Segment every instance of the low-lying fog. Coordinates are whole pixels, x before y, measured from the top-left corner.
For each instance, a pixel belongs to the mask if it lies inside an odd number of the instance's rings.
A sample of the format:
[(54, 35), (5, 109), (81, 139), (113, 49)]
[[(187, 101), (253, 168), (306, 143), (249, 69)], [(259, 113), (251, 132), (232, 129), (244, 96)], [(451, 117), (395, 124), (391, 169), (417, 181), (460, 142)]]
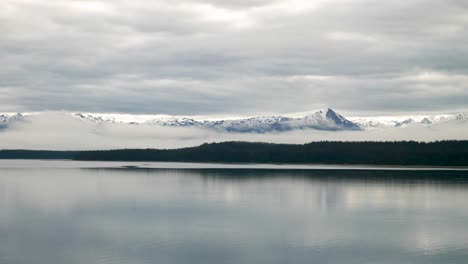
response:
[(11, 123), (8, 128), (0, 130), (0, 149), (36, 149), (59, 150), (83, 150), (129, 148), (177, 148), (197, 145), (208, 142), (235, 141), (248, 141), (280, 143), (303, 143), (326, 140), (337, 141), (375, 141), (408, 140), (427, 141), (457, 139), (468, 140), (468, 122), (455, 120), (428, 127), (418, 124), (403, 128), (389, 128), (364, 131), (323, 131), (310, 129), (293, 131), (261, 134), (253, 133), (232, 133), (196, 128), (159, 127), (161, 126), (100, 123), (82, 120), (65, 113), (43, 113), (45, 114), (27, 116), (23, 120)]

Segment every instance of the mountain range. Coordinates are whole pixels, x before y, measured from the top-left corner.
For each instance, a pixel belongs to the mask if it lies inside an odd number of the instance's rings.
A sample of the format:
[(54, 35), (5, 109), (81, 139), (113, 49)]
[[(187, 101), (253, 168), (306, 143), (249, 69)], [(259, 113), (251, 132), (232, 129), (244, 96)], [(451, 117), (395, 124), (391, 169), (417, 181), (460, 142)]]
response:
[(0, 114), (0, 129), (7, 128), (10, 123), (20, 120), (21, 120), (25, 117), (22, 114), (18, 113), (16, 114), (12, 114), (14, 115), (8, 114)]
[[(371, 130), (388, 128), (392, 127), (396, 128), (412, 126), (422, 126), (429, 127), (448, 122), (464, 122), (468, 121), (468, 113), (464, 113), (445, 115), (394, 117), (369, 117), (365, 118), (359, 117), (351, 118), (347, 118), (330, 108), (329, 109), (317, 111), (302, 117), (274, 116), (265, 116), (246, 118), (215, 120), (198, 120), (193, 118), (172, 116), (166, 117), (152, 117), (142, 120), (120, 120), (118, 115), (113, 116), (96, 114), (73, 113), (72, 116), (83, 121), (101, 124), (105, 123), (114, 124), (121, 123), (133, 125), (159, 126), (170, 127), (193, 127), (209, 129), (220, 131), (242, 133), (256, 133), (279, 132), (297, 130), (311, 129), (327, 131), (360, 130)], [(27, 120), (28, 114), (0, 114), (0, 128), (5, 129), (15, 122)]]
[(183, 126), (207, 128), (212, 129), (221, 130), (229, 132), (250, 133), (257, 133), (274, 132), (289, 131), (299, 129), (311, 129), (335, 131), (338, 130), (360, 130), (359, 125), (350, 121), (330, 108), (325, 111), (318, 111), (310, 115), (299, 118), (295, 118), (283, 116), (267, 116), (227, 120), (218, 120), (214, 121), (206, 120), (201, 121), (188, 118), (182, 118), (172, 117), (149, 120), (144, 123), (165, 126), (175, 126), (179, 127)]

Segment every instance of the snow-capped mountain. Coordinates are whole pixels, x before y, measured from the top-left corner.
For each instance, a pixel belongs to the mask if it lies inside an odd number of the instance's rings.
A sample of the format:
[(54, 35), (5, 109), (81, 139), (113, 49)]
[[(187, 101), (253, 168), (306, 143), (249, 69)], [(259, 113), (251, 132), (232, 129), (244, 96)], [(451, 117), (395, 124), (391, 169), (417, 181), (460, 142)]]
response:
[(113, 118), (105, 118), (101, 116), (98, 115), (86, 114), (77, 113), (73, 115), (79, 118), (89, 120), (98, 123), (116, 123), (115, 119)]
[(456, 120), (464, 120), (464, 121), (468, 120), (468, 113), (460, 113), (462, 114), (457, 114), (455, 117)]
[[(132, 124), (155, 125), (171, 127), (195, 127), (213, 129), (222, 131), (244, 133), (259, 133), (289, 131), (299, 129), (307, 129), (328, 130), (332, 131), (339, 130), (360, 130), (361, 128), (358, 124), (350, 121), (330, 108), (324, 111), (319, 111), (301, 118), (295, 118), (283, 116), (267, 116), (227, 120), (199, 120), (183, 117), (161, 117), (141, 122), (122, 122)], [(79, 118), (101, 123), (103, 122), (110, 123), (119, 122), (115, 119), (106, 119), (100, 116), (96, 116), (88, 114), (84, 115), (79, 113), (74, 115)]]
[(198, 121), (190, 118), (180, 117), (163, 117), (161, 118), (153, 119), (143, 122), (143, 124), (152, 125), (168, 126), (175, 127), (199, 127), (203, 126), (203, 122)]
[(9, 124), (18, 120), (21, 120), (23, 117), (23, 115), (19, 113), (15, 114), (0, 114), (0, 129), (7, 128)]
[(243, 141), (260, 142), (302, 144), (313, 141), (384, 141), (407, 140), (425, 141), (446, 140), (468, 140), (468, 114), (458, 114), (435, 116), (374, 117), (359, 118), (360, 130), (356, 130), (358, 123), (354, 117), (346, 118), (327, 109), (326, 111), (318, 111), (302, 116), (278, 116), (212, 120), (197, 118), (148, 115), (113, 114), (75, 114), (62, 112), (24, 113), (22, 115), (0, 114), (3, 129), (0, 129), (0, 149), (55, 149), (59, 150), (82, 149), (88, 150), (130, 148), (175, 148), (196, 146), (206, 142)]
[(122, 121), (114, 117), (103, 117), (99, 115), (87, 114), (74, 114), (79, 118), (101, 123), (122, 123), (144, 125), (154, 125), (170, 127), (193, 127), (213, 129), (221, 131), (244, 133), (259, 133), (289, 131), (300, 129), (311, 129), (332, 131), (343, 130), (370, 130), (390, 128), (402, 128), (420, 125), (420, 126), (429, 127), (448, 122), (461, 122), (468, 121), (468, 113), (453, 114), (445, 115), (432, 115), (396, 116), (368, 117), (363, 118), (361, 117), (347, 118), (341, 115), (329, 108), (329, 109), (314, 112), (303, 117), (273, 116), (266, 116), (234, 119), (212, 120), (201, 120), (185, 117), (168, 116), (151, 118), (146, 120), (132, 121), (134, 122)]
[[(339, 114), (332, 109), (321, 110), (301, 117), (277, 116), (264, 116), (247, 118), (212, 120), (203, 120), (186, 117), (168, 116), (139, 116), (131, 115), (79, 113), (72, 114), (73, 117), (86, 122), (90, 122), (98, 124), (122, 124), (148, 126), (181, 127), (192, 127), (208, 129), (218, 131), (242, 133), (263, 133), (310, 129), (330, 131), (357, 130), (380, 130), (388, 128), (403, 128), (417, 126), (428, 128), (451, 123), (455, 124), (468, 123), (468, 113), (437, 115), (390, 116), (372, 117), (355, 117), (347, 118)], [(6, 129), (8, 126), (17, 121), (30, 118), (31, 114), (0, 114), (0, 129)], [(64, 115), (70, 115), (66, 113), (61, 113)]]
[(413, 126), (420, 126), (429, 127), (438, 125), (449, 122), (468, 122), (468, 113), (458, 113), (460, 114), (440, 115), (422, 116), (420, 115), (416, 116), (396, 117), (386, 116), (378, 117), (356, 118), (350, 118), (353, 122), (359, 125), (363, 130), (382, 129), (391, 127), (400, 128), (408, 127)]

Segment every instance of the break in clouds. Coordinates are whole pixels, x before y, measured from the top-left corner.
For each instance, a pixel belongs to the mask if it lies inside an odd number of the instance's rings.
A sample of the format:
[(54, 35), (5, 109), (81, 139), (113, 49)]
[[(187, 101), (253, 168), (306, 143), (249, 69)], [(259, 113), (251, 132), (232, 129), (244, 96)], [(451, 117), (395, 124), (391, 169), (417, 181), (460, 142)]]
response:
[(463, 0), (372, 1), (368, 0), (254, 0), (250, 1), (196, 0), (167, 1), (115, 0), (104, 1), (54, 0), (1, 0), (0, 5), (0, 112), (26, 112), (59, 111), (115, 113), (188, 115), (243, 115), (302, 112), (331, 106), (347, 114), (366, 114), (465, 111), (468, 103), (468, 31), (468, 3)]

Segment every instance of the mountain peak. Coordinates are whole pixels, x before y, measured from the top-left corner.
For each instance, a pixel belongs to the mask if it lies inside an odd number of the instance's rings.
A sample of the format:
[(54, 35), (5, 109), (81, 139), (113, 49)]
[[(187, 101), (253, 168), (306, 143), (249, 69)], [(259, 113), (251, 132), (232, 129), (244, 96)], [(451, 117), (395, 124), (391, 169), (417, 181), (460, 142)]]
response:
[(10, 123), (20, 120), (22, 120), (24, 116), (20, 113), (16, 113), (18, 114), (0, 114), (0, 129), (2, 128), (6, 128), (8, 127)]
[(333, 109), (329, 108), (326, 111), (326, 118), (331, 120), (337, 125), (341, 127), (353, 130), (359, 130), (360, 128), (357, 124), (347, 119), (343, 116), (334, 111)]

